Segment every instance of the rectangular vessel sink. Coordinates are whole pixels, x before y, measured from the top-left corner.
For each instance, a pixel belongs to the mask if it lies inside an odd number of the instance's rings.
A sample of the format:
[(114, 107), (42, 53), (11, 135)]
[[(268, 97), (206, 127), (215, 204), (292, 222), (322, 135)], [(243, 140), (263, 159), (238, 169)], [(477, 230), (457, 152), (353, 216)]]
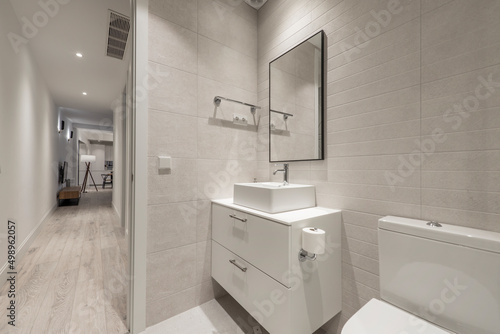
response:
[(235, 204), (270, 213), (275, 213), (300, 209), (312, 207), (316, 207), (315, 186), (311, 185), (289, 184), (285, 186), (281, 183), (273, 182), (265, 182), (263, 183), (238, 183), (234, 184), (234, 197), (233, 202)]

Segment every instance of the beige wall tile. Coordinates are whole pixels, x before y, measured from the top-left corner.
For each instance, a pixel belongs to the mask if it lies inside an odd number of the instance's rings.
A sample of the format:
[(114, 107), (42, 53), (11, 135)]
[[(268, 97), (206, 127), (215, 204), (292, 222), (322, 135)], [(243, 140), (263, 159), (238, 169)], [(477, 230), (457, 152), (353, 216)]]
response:
[(420, 137), (416, 136), (415, 137), (392, 139), (386, 139), (375, 141), (335, 144), (328, 144), (327, 151), (328, 157), (342, 157), (359, 155), (396, 154), (403, 154), (411, 152), (418, 148), (414, 140)]
[(433, 11), (429, 12), (422, 16), (422, 48), (425, 49), (433, 45), (440, 44), (449, 39), (455, 38), (482, 27), (496, 21), (500, 12), (500, 4), (496, 1), (490, 1), (472, 2), (465, 0), (460, 0), (447, 3)]
[(198, 68), (197, 55), (197, 43), (198, 37), (196, 33), (155, 15), (149, 15), (149, 60), (154, 62), (172, 67), (181, 70), (192, 73), (197, 73)]
[(197, 214), (196, 223), (197, 221), (196, 240), (198, 242), (205, 241), (211, 239), (211, 201), (207, 200), (201, 200), (197, 202), (196, 212)]
[(194, 287), (179, 292), (173, 295), (163, 298), (147, 302), (146, 307), (146, 325), (151, 326), (171, 317), (183, 312), (196, 306), (197, 305), (196, 288)]
[(197, 138), (196, 134), (197, 122), (197, 117), (185, 116), (169, 112), (149, 110), (149, 130), (148, 134), (149, 138), (149, 156), (170, 156), (176, 158), (197, 158)]
[(207, 38), (199, 35), (198, 40), (198, 63), (199, 75), (210, 79), (230, 84), (239, 88), (256, 92), (257, 78), (256, 63), (256, 59), (248, 56), (232, 49), (224, 45)]
[(358, 199), (371, 199), (383, 201), (400, 202), (407, 204), (414, 204), (418, 205), (420, 202), (420, 188), (400, 187), (395, 187), (393, 190), (388, 184), (382, 185), (352, 184), (336, 183), (334, 189), (330, 190), (330, 194), (335, 195), (355, 198)]
[(196, 116), (197, 112), (197, 76), (194, 74), (152, 62), (149, 65), (150, 73), (148, 99), (149, 108), (157, 110), (166, 111), (180, 114)]
[(205, 281), (200, 284), (196, 285), (195, 289), (196, 297), (196, 305), (200, 305), (209, 301), (215, 298), (219, 298), (227, 294), (227, 293), (215, 280), (212, 279)]
[[(420, 132), (420, 119), (410, 120), (389, 124), (367, 127), (360, 127), (356, 129), (341, 131), (330, 132), (328, 135), (328, 141), (329, 145), (348, 143), (362, 142), (394, 138), (402, 138), (419, 136)], [(371, 118), (370, 114), (365, 118)]]
[(479, 191), (460, 190), (422, 189), (422, 205), (450, 208), (459, 210), (476, 211), (485, 213), (500, 214), (500, 194), (491, 192)]
[(254, 12), (255, 18), (248, 20), (245, 16), (241, 16), (229, 6), (222, 6), (220, 2), (211, 0), (198, 1), (198, 12), (199, 34), (225, 45), (230, 48), (255, 59), (257, 58), (257, 30), (255, 29), (257, 12)]
[(474, 191), (496, 192), (500, 192), (500, 171), (467, 171), (463, 170), (459, 171), (423, 171), (422, 173), (422, 187), (425, 188), (458, 190), (467, 191), (467, 190)]
[[(487, 130), (471, 131), (467, 132), (451, 133), (447, 133), (442, 143), (438, 142), (435, 146), (435, 152), (465, 151), (496, 150), (500, 149), (500, 129), (489, 129)], [(434, 136), (422, 136), (422, 141), (431, 141)]]
[(243, 127), (230, 123), (210, 120), (211, 119), (198, 118), (198, 158), (205, 159), (235, 159), (255, 161), (256, 157), (256, 148), (257, 134), (254, 127)]
[(379, 290), (379, 282), (378, 275), (373, 274), (361, 269), (343, 263), (342, 268), (343, 276), (354, 280), (366, 286), (375, 290)]
[(415, 103), (399, 106), (373, 111), (365, 114), (349, 116), (349, 117), (338, 118), (328, 121), (327, 129), (328, 133), (347, 130), (394, 123), (405, 122), (413, 120), (418, 120), (420, 117), (420, 103)]
[(196, 282), (196, 244), (190, 244), (190, 245), (148, 254), (147, 259), (147, 298), (148, 302), (164, 298), (173, 295), (182, 290), (195, 286)]
[[(440, 117), (442, 118), (446, 115), (450, 115), (454, 111), (457, 104), (459, 106), (464, 104), (464, 101), (467, 101), (475, 96), (475, 90), (479, 85), (479, 81), (476, 81), (477, 86), (468, 88), (471, 90), (462, 91), (424, 101), (422, 103), (422, 119), (424, 120), (429, 117)], [(493, 94), (488, 97), (488, 98), (480, 100), (476, 110), (480, 110), (494, 108), (500, 106), (500, 91), (496, 88)], [(479, 91), (481, 94), (485, 94), (485, 90), (482, 85)], [(454, 121), (450, 122), (451, 123), (457, 123)], [(464, 106), (464, 111), (466, 111)], [(460, 118), (465, 118), (461, 116)]]
[[(391, 169), (383, 170), (329, 170), (327, 176), (330, 182), (350, 184), (369, 185), (375, 185), (388, 186), (389, 184), (386, 175), (386, 171), (391, 171), (397, 174), (397, 168), (400, 164), (396, 164)], [(408, 187), (420, 187), (420, 172), (415, 172), (404, 179), (404, 183), (401, 184)]]
[[(343, 67), (346, 66), (356, 73), (357, 71), (361, 71), (367, 68), (372, 64), (373, 66), (418, 50), (420, 45), (420, 20), (418, 18), (403, 24), (397, 28), (386, 32), (375, 37), (368, 43), (363, 43), (361, 39), (356, 48), (349, 49), (344, 53), (340, 47), (340, 43), (334, 44), (330, 38), (328, 41), (329, 48), (328, 51), (328, 71), (334, 70), (343, 71)], [(353, 68), (359, 63), (358, 70)], [(350, 71), (345, 73), (351, 73)]]
[(373, 82), (377, 82), (385, 78), (390, 78), (401, 73), (405, 73), (413, 69), (418, 69), (420, 65), (420, 54), (417, 49), (416, 51), (395, 59), (376, 66), (372, 66), (364, 71), (353, 74), (351, 69), (351, 75), (345, 78), (336, 76), (336, 73), (329, 73), (329, 94), (341, 92), (347, 90)]
[(489, 213), (457, 209), (422, 205), (422, 219), (439, 221), (439, 222), (481, 229), (496, 232), (500, 232), (500, 215), (493, 213)]
[(458, 113), (452, 118), (446, 116), (442, 116), (427, 118), (421, 120), (422, 128), (422, 135), (431, 135), (436, 128), (442, 129), (444, 133), (467, 132), (476, 132), (480, 130), (492, 130), (500, 128), (500, 120), (498, 117), (500, 110), (500, 106), (488, 109), (484, 109), (466, 114), (468, 117), (461, 117)]
[(328, 108), (327, 119), (330, 120), (348, 116), (360, 115), (368, 112), (372, 112), (393, 107), (403, 106), (414, 103), (419, 103), (420, 99), (420, 86), (412, 86), (407, 88), (399, 89), (397, 91), (384, 93), (378, 96), (374, 96), (370, 98), (357, 100), (346, 104), (336, 103), (335, 97), (332, 97), (331, 103), (338, 105)]
[(175, 23), (185, 28), (197, 32), (198, 21), (197, 0), (149, 0), (149, 9), (150, 13), (157, 15), (173, 23)]
[(196, 271), (196, 283), (200, 284), (211, 279), (211, 252), (212, 250), (211, 245), (211, 241), (204, 241), (196, 243), (196, 264), (197, 262)]
[(436, 9), (445, 4), (455, 0), (423, 0), (421, 1), (422, 13), (425, 13)]
[(356, 253), (352, 251), (342, 251), (342, 261), (345, 263), (350, 265), (354, 267), (360, 268), (378, 276), (379, 274), (379, 263), (378, 261), (362, 255)]
[[(491, 76), (494, 85), (489, 86), (492, 90), (494, 96), (498, 96), (498, 82), (500, 82), (500, 64), (493, 66), (464, 73), (422, 84), (422, 101), (424, 101), (441, 98), (459, 93), (466, 93), (471, 92), (461, 101), (462, 103), (466, 100), (468, 96), (475, 96), (478, 87), (484, 87), (483, 80), (487, 80)], [(486, 89), (480, 88), (479, 91), (480, 96), (487, 96)], [(486, 101), (492, 96), (491, 95), (486, 99)], [(481, 102), (485, 100), (480, 100)]]
[(377, 97), (384, 94), (418, 85), (420, 81), (420, 69), (410, 69), (409, 71), (400, 73), (392, 77), (381, 80), (348, 90), (337, 93), (330, 93), (331, 86), (328, 85), (327, 107), (332, 107), (356, 101), (373, 97)]
[(353, 74), (365, 71), (373, 67), (384, 65), (386, 63), (419, 51), (420, 23), (417, 18), (395, 29), (377, 37), (364, 48), (358, 51), (352, 51), (347, 58), (345, 54), (340, 54), (336, 56), (329, 56), (328, 63), (328, 82), (349, 76)]
[(220, 106), (217, 109), (213, 103), (214, 96), (221, 96), (244, 102), (251, 104), (257, 104), (257, 94), (253, 91), (248, 91), (227, 83), (198, 76), (198, 116), (202, 118), (214, 117), (225, 120), (232, 121), (233, 114), (239, 114), (249, 118), (250, 122), (249, 124), (254, 124), (252, 116), (249, 107), (235, 103), (224, 101), (222, 101)]
[(344, 289), (352, 294), (356, 294), (357, 293), (365, 300), (369, 300), (372, 298), (379, 298), (379, 293), (378, 289), (373, 289), (352, 280), (347, 277), (343, 277), (342, 281), (343, 289)]
[[(447, 58), (440, 59), (440, 60), (428, 65), (422, 67), (422, 82), (428, 82), (442, 78), (457, 75), (469, 71), (473, 71), (498, 64), (500, 60), (499, 52), (500, 48), (499, 44), (484, 47), (480, 47), (473, 51), (464, 53), (458, 55), (454, 54)], [(456, 41), (456, 43), (463, 43), (463, 41)], [(499, 29), (500, 25), (494, 28)]]
[[(342, 238), (342, 248), (349, 253), (353, 253), (367, 257), (374, 260), (378, 260), (378, 250), (377, 245), (365, 242), (352, 238)], [(364, 267), (359, 267), (362, 268)]]
[(240, 182), (253, 182), (257, 165), (256, 161), (221, 160), (211, 160), (200, 159), (198, 163), (198, 193), (200, 197), (199, 199), (219, 199), (232, 197), (233, 193), (233, 184)]
[(348, 222), (344, 221), (344, 225), (343, 225), (346, 236), (350, 238), (354, 238), (361, 241), (373, 244), (378, 244), (378, 239), (377, 230), (374, 226), (369, 228), (348, 223)]
[(156, 156), (148, 159), (148, 202), (150, 205), (157, 204), (161, 204), (173, 202), (192, 201), (197, 199), (197, 185), (196, 181), (197, 159), (172, 159), (172, 169), (170, 174), (158, 174), (158, 165)]
[[(242, 1), (226, 0), (219, 0), (216, 4), (218, 5), (218, 9), (217, 16), (223, 18), (229, 14), (233, 15), (237, 15), (249, 21), (254, 22), (254, 27), (258, 26), (257, 25), (257, 14), (254, 8), (251, 7)], [(205, 0), (197, 0), (200, 2), (207, 1)], [(224, 20), (220, 23), (223, 24)]]
[[(170, 204), (154, 205), (148, 206), (148, 217), (147, 252), (151, 253), (174, 248), (195, 243), (196, 241), (196, 229), (197, 223), (196, 206), (196, 202), (180, 202)], [(191, 210), (194, 206), (195, 210)]]
[(462, 171), (466, 172), (471, 171), (499, 171), (500, 151), (488, 151), (478, 150), (476, 151), (452, 152), (438, 152), (428, 156), (422, 166), (422, 171)]

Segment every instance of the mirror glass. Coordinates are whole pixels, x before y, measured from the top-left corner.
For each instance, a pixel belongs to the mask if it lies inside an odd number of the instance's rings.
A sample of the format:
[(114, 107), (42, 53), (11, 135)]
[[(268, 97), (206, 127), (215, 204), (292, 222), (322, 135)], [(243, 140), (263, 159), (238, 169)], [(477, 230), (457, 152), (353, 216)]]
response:
[(322, 30), (274, 60), (269, 64), (270, 82), (270, 117), (269, 132), (270, 136), (269, 149), (271, 162), (314, 160), (324, 159), (323, 146), (323, 94), (324, 82), (323, 67), (324, 61), (323, 57), (325, 40), (324, 32)]

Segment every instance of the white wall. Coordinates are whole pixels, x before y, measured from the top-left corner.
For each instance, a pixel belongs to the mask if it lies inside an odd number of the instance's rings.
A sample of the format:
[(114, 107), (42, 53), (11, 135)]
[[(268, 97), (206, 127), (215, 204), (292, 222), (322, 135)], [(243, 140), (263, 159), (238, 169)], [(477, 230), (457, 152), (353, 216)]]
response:
[(58, 165), (58, 143), (57, 112), (46, 85), (37, 69), (36, 64), (27, 48), (22, 47), (17, 55), (6, 37), (10, 31), (21, 35), (19, 23), (9, 1), (0, 1), (0, 169), (0, 267), (6, 262), (6, 240), (5, 236), (8, 217), (15, 220), (17, 227), (17, 245), (18, 249), (56, 204)]
[(122, 179), (125, 162), (125, 107), (126, 109), (125, 92), (123, 98), (119, 104), (115, 106), (113, 118), (114, 121), (113, 128), (113, 185), (112, 204), (121, 220), (122, 224), (126, 223), (124, 217), (122, 217), (123, 185)]

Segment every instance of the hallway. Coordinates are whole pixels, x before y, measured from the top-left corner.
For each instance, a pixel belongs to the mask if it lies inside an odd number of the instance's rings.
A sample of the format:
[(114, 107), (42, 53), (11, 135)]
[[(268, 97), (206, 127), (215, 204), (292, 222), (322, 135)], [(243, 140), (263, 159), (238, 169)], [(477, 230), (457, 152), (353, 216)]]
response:
[(16, 301), (16, 328), (7, 324), (6, 310), (8, 285), (4, 284), (0, 292), (0, 333), (99, 333), (120, 334), (128, 332), (125, 326), (127, 308), (126, 304), (128, 260), (127, 241), (111, 203), (112, 191), (108, 189), (101, 189), (83, 194), (78, 206), (59, 206), (54, 213), (44, 224), (41, 231), (21, 261), (17, 262)]

